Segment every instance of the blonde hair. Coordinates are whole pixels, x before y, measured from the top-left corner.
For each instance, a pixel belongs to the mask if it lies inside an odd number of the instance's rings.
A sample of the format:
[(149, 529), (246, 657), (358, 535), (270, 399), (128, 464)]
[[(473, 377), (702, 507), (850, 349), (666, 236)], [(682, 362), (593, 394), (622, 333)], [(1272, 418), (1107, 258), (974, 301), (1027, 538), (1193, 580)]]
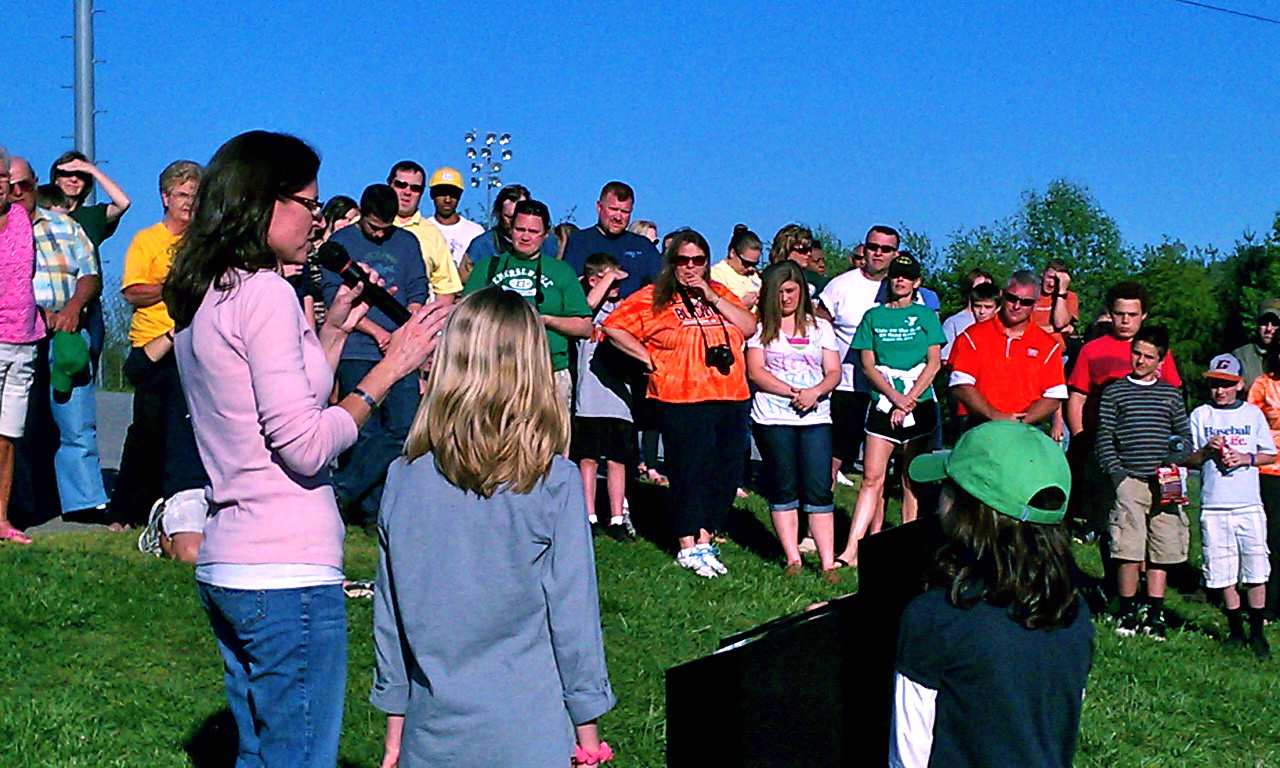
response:
[(464, 299), (447, 319), (423, 396), (402, 453), (411, 462), (430, 452), (443, 476), (453, 485), (488, 499), (503, 485), (518, 493), (529, 493), (548, 474), (553, 457), (567, 450), (569, 435), (569, 415), (556, 390), (551, 369), (549, 348), (541, 321), (527, 301), (518, 294), (496, 287), (487, 287)]

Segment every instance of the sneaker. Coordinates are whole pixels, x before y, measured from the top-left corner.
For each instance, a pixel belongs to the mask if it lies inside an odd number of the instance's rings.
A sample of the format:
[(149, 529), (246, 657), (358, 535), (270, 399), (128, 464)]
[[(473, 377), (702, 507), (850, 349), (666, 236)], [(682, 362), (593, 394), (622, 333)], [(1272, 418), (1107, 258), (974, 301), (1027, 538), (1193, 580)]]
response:
[(138, 537), (137, 546), (141, 553), (157, 556), (161, 556), (162, 552), (160, 544), (160, 524), (165, 508), (165, 499), (159, 498), (153, 505), (150, 511), (147, 524)]
[(1145, 635), (1157, 641), (1165, 641), (1167, 633), (1167, 625), (1163, 616), (1162, 612), (1152, 610), (1142, 625), (1142, 630)]
[(623, 522), (611, 523), (605, 528), (605, 535), (619, 542), (634, 542), (635, 537), (631, 529)]
[(1136, 611), (1131, 611), (1120, 616), (1115, 629), (1116, 634), (1122, 636), (1132, 636), (1136, 634), (1141, 626), (1141, 621)]
[(1255, 632), (1249, 641), (1249, 646), (1259, 660), (1268, 660), (1271, 656), (1269, 644), (1264, 635), (1260, 632)]
[(692, 570), (698, 575), (705, 578), (714, 578), (718, 575), (717, 571), (705, 562), (702, 556), (702, 553), (698, 547), (693, 547), (681, 550), (678, 554), (676, 560), (677, 564), (684, 568)]
[(719, 552), (718, 548), (711, 544), (702, 544), (695, 547), (695, 551), (700, 552), (701, 557), (705, 564), (711, 568), (718, 574), (727, 574), (728, 570), (718, 558)]
[[(1224, 647), (1231, 649), (1241, 649), (1248, 645), (1243, 629), (1238, 631), (1234, 630), (1230, 631), (1224, 642)], [(1265, 643), (1265, 638), (1262, 639)]]
[(807, 536), (798, 543), (798, 551), (802, 554), (811, 554), (816, 552), (816, 544), (811, 536)]
[(835, 479), (837, 484), (852, 487), (858, 485), (848, 478), (843, 471), (837, 471), (835, 474)]

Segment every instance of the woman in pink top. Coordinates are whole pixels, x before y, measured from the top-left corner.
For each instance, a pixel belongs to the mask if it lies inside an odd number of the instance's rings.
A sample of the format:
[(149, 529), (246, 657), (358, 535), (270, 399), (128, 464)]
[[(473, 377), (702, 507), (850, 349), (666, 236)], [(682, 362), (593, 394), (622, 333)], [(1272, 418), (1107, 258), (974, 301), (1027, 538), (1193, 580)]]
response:
[(8, 511), (15, 461), (14, 440), (23, 436), (29, 394), (34, 372), (37, 341), (45, 336), (45, 326), (35, 303), (32, 283), (35, 255), (31, 221), (24, 209), (9, 204), (9, 160), (4, 148), (0, 146), (0, 540), (30, 545), (31, 539), (8, 521)]
[(419, 369), (431, 351), (445, 312), (439, 306), (421, 310), (394, 335), (384, 358), (351, 394), (335, 406), (328, 405), (337, 355), (364, 308), (352, 308), (359, 291), (340, 291), (318, 335), (306, 321), (292, 289), (279, 272), (287, 265), (303, 263), (312, 249), (312, 236), (323, 224), (316, 180), (320, 159), (306, 143), (292, 136), (256, 131), (232, 138), (215, 153), (199, 190), (190, 227), (177, 248), (163, 295), (179, 330), (174, 348), (199, 452), (211, 482), (206, 492), (210, 509), (196, 571), (197, 585), (223, 656), (228, 703), (239, 729), (239, 765), (332, 767), (336, 765), (346, 669), (346, 617), (341, 588), (343, 527), (328, 476), (327, 463), (355, 442), (359, 428), (394, 382)]

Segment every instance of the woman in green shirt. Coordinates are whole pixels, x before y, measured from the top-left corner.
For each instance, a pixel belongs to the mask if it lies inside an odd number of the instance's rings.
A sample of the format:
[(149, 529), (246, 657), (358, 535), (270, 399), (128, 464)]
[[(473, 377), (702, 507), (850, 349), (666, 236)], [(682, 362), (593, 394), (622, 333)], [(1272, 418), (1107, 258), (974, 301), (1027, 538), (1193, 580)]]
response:
[[(862, 368), (874, 388), (867, 415), (863, 479), (846, 548), (837, 561), (856, 566), (858, 541), (869, 532), (877, 532), (883, 520), (883, 489), (888, 460), (899, 444), (904, 448), (904, 466), (927, 449), (927, 438), (937, 426), (938, 414), (931, 385), (941, 366), (941, 348), (946, 339), (936, 313), (914, 300), (921, 281), (920, 265), (913, 255), (903, 251), (890, 263), (886, 279), (888, 289), (886, 302), (867, 311), (859, 324), (850, 347), (859, 352)], [(911, 480), (903, 473), (902, 522), (916, 519), (917, 499)]]

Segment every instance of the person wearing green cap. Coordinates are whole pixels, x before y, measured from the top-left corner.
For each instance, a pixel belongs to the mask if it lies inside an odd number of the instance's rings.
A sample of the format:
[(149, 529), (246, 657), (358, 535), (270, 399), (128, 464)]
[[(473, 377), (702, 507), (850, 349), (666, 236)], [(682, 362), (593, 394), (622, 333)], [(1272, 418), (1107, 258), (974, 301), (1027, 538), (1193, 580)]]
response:
[(1060, 446), (1036, 428), (1015, 421), (991, 421), (962, 434), (953, 451), (918, 456), (907, 469), (915, 483), (943, 481), (939, 511), (945, 542), (938, 554), (937, 583), (906, 606), (899, 633), (889, 765), (907, 768), (1005, 765), (1030, 766), (1071, 766), (1076, 746), (1084, 690), (1092, 660), (1094, 630), (1077, 585), (1077, 570), (1062, 523), (1071, 486), (1070, 471)]

